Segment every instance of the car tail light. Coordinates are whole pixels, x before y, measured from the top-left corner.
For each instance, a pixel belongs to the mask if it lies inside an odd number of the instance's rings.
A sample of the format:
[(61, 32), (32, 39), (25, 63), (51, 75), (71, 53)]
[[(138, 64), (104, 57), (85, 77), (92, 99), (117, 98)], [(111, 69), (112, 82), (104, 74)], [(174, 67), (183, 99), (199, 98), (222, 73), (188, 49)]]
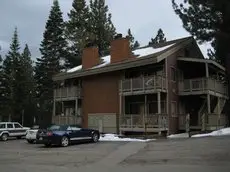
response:
[(47, 136), (52, 136), (54, 134), (51, 132), (47, 132)]

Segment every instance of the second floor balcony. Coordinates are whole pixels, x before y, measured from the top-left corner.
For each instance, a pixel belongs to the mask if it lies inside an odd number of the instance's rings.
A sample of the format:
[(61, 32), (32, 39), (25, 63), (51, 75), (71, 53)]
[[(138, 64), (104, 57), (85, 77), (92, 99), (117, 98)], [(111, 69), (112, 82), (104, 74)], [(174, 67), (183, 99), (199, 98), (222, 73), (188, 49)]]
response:
[(54, 98), (57, 99), (68, 99), (66, 100), (74, 99), (81, 96), (81, 88), (77, 86), (70, 86), (68, 87), (63, 87), (54, 89)]
[(205, 78), (186, 79), (182, 81), (179, 82), (179, 95), (185, 95), (200, 94), (204, 94), (208, 93), (220, 96), (228, 97), (228, 89), (227, 85), (220, 81), (212, 78), (207, 78), (203, 77)]
[(137, 94), (150, 93), (159, 91), (166, 92), (167, 90), (167, 85), (166, 78), (163, 76), (158, 75), (154, 75), (152, 76), (145, 76), (134, 78), (130, 78), (121, 80), (120, 87), (120, 93), (125, 94)]

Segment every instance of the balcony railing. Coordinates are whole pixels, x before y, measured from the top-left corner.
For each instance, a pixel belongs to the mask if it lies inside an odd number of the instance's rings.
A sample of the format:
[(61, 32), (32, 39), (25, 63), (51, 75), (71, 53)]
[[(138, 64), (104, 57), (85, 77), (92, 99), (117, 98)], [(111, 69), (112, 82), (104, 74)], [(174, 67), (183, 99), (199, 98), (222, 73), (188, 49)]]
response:
[(194, 79), (186, 79), (179, 83), (179, 92), (182, 93), (188, 92), (203, 91), (211, 91), (225, 95), (228, 95), (228, 90), (226, 85), (220, 81), (210, 78), (198, 78)]
[(164, 90), (166, 90), (167, 86), (166, 78), (163, 76), (153, 75), (155, 76), (150, 76), (134, 78), (127, 79), (121, 80), (120, 87), (120, 91), (123, 92), (141, 91), (155, 90), (159, 89)]
[(81, 89), (79, 87), (75, 86), (70, 86), (72, 87), (67, 87), (59, 88), (54, 90), (54, 97), (57, 98), (64, 98), (79, 97), (81, 94)]
[(82, 117), (80, 116), (63, 116), (59, 115), (57, 116), (53, 116), (52, 119), (52, 123), (55, 124), (64, 125), (68, 124), (69, 125), (74, 124), (81, 125), (82, 123)]
[[(213, 128), (216, 129), (214, 128), (224, 127), (227, 123), (227, 118), (225, 114), (219, 114), (221, 115), (215, 114), (211, 113), (213, 114), (206, 114), (205, 119), (205, 127), (206, 125), (207, 129), (209, 128)], [(186, 115), (184, 114), (180, 114), (179, 117), (179, 124), (180, 128), (185, 128), (186, 124)], [(195, 126), (190, 125), (190, 127), (198, 127), (202, 128), (202, 120), (197, 119), (197, 125)], [(192, 116), (191, 118), (190, 116), (190, 122), (191, 120)]]
[(120, 116), (120, 128), (162, 128), (167, 129), (168, 127), (168, 115), (164, 114), (151, 114), (144, 116), (146, 115), (134, 114), (128, 114)]

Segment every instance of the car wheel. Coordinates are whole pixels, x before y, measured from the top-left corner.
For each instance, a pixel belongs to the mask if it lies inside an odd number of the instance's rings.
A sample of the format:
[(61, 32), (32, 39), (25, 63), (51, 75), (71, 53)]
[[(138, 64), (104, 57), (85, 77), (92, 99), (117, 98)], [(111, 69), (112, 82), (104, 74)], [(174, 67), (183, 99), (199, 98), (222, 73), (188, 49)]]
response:
[(27, 140), (28, 143), (33, 144), (34, 142), (34, 140)]
[(67, 147), (69, 144), (69, 138), (65, 136), (64, 135), (61, 139), (61, 146), (63, 147)]
[(18, 136), (17, 139), (21, 139), (22, 137), (23, 136)]
[(2, 134), (1, 138), (3, 141), (7, 141), (8, 139), (8, 134)]
[(92, 141), (96, 143), (97, 142), (99, 141), (99, 135), (96, 133), (95, 132), (92, 136)]
[(51, 143), (45, 143), (45, 145), (44, 143), (45, 147), (50, 147), (51, 145)]

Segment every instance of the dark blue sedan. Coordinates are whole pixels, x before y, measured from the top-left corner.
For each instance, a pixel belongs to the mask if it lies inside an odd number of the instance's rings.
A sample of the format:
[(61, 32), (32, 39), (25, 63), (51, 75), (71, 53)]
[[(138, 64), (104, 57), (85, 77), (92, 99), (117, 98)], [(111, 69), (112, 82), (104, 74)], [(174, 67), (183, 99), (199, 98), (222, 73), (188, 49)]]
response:
[(51, 125), (53, 126), (46, 128), (48, 129), (42, 129), (38, 130), (36, 138), (37, 139), (36, 142), (39, 143), (46, 145), (44, 146), (59, 145), (65, 147), (69, 145), (70, 144), (81, 141), (87, 141), (98, 142), (100, 137), (100, 134), (98, 130), (82, 128), (76, 125)]

